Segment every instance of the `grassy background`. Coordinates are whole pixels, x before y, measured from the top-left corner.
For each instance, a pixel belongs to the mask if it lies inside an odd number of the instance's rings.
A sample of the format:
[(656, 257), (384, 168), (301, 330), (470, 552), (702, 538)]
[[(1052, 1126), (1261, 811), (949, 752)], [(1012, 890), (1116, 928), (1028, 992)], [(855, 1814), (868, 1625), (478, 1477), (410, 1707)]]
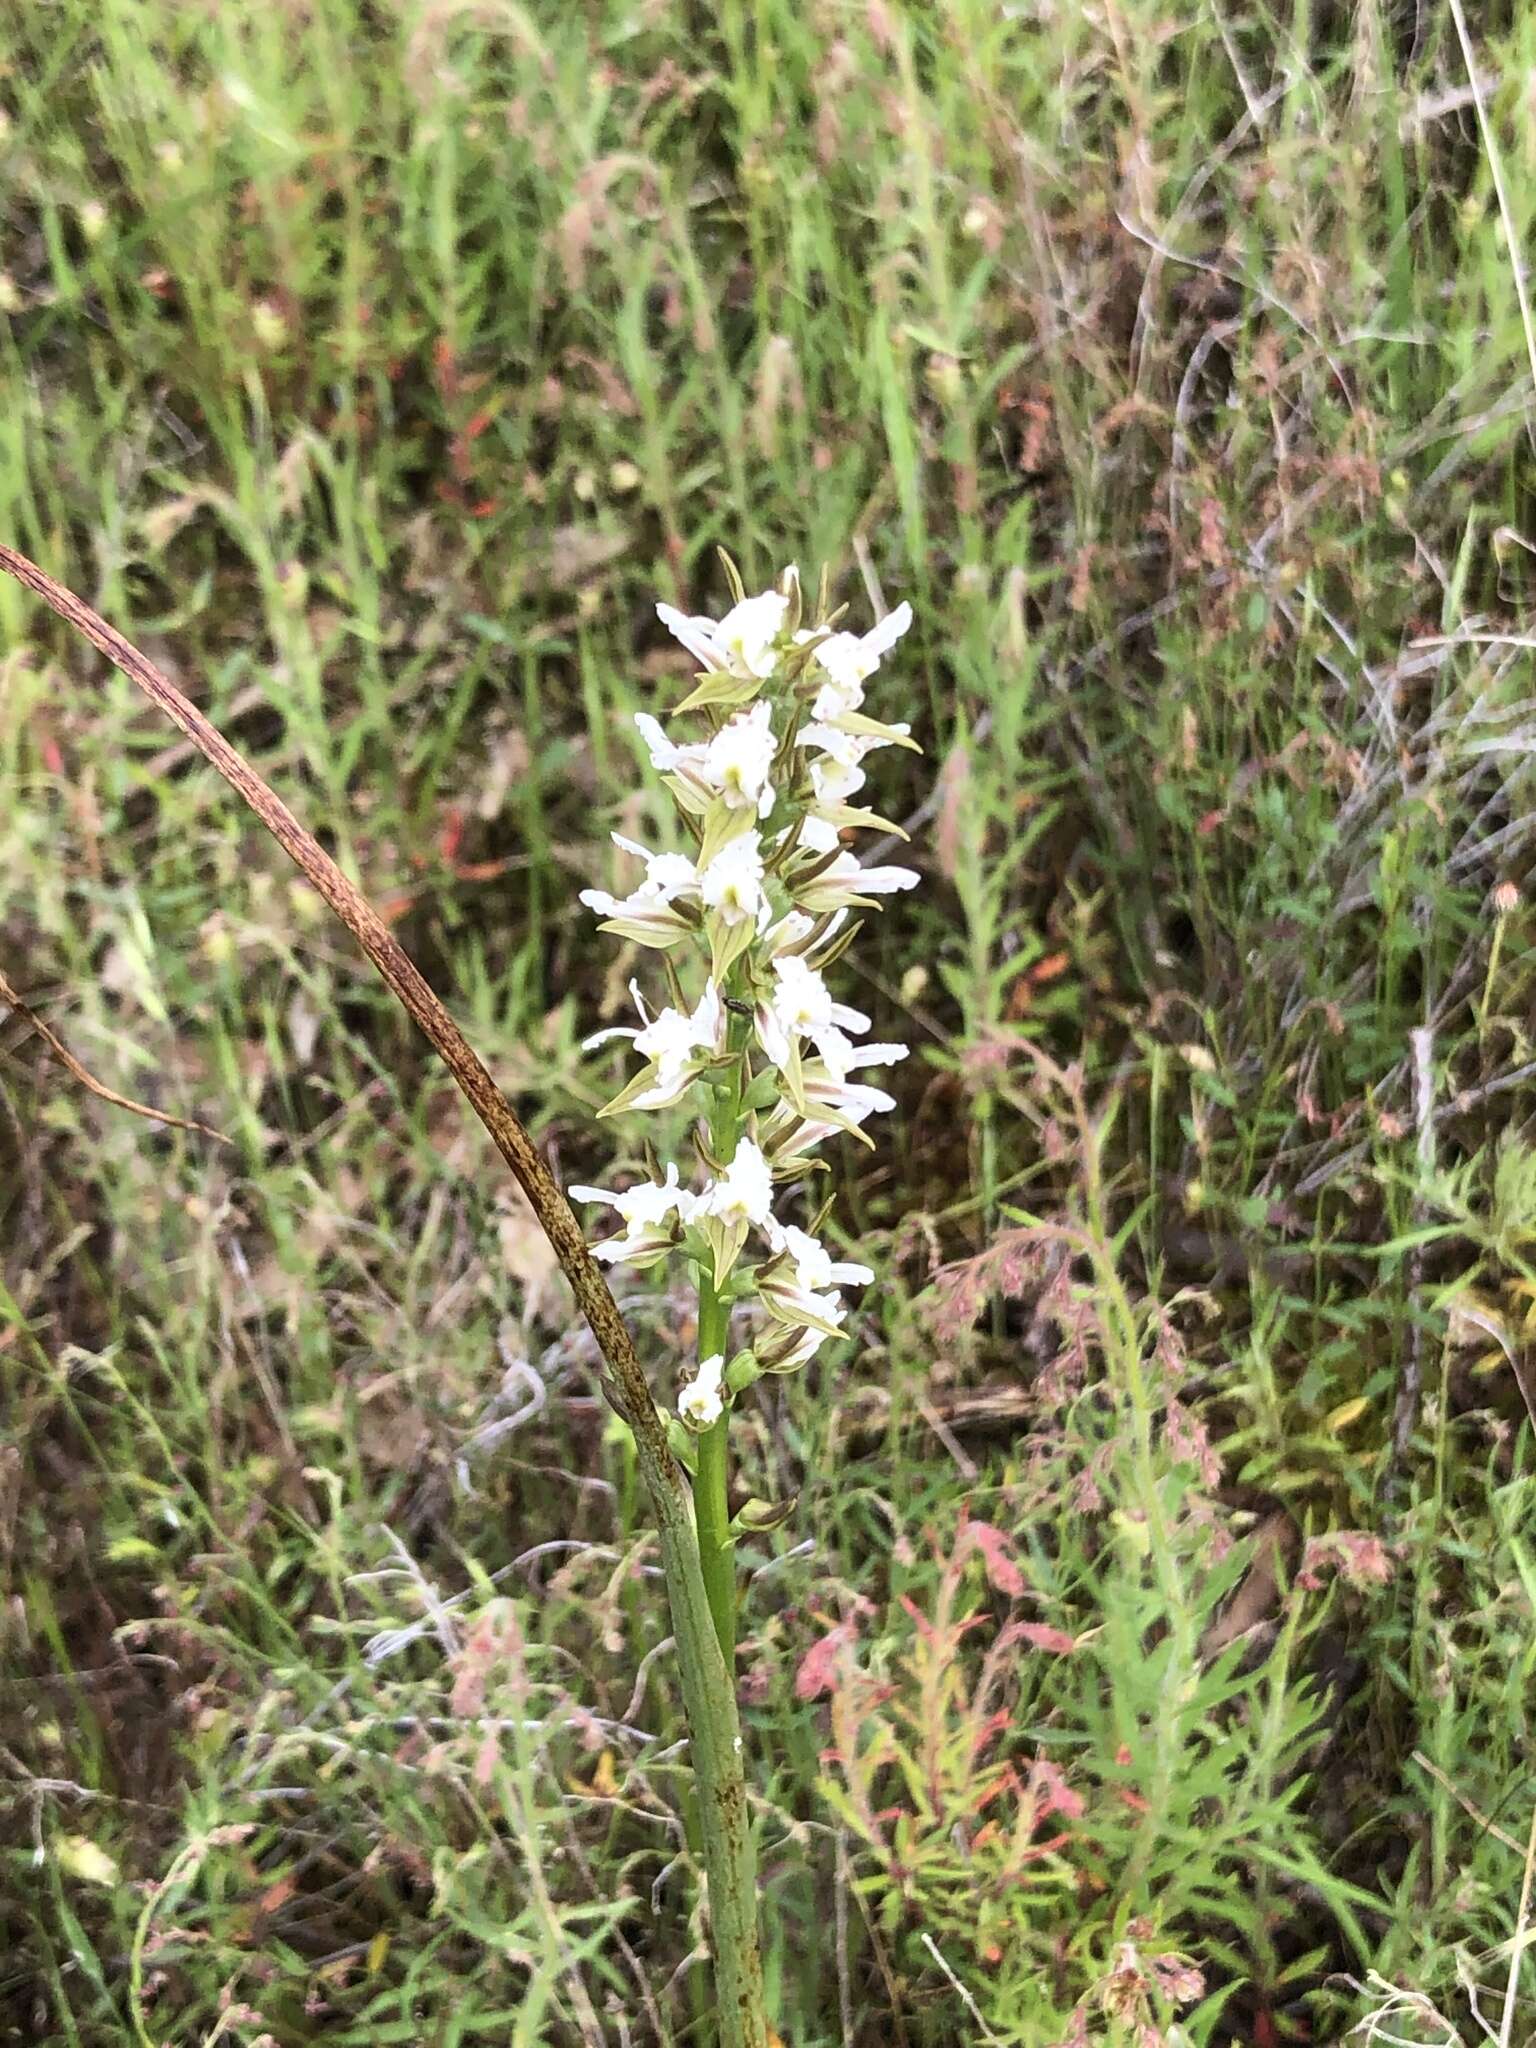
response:
[[(1532, 1804), (1533, 1472), (1519, 1385), (1536, 1291), (1529, 905), (1532, 352), (1515, 263), (1536, 217), (1536, 15), (1502, 3), (1475, 10), (1483, 132), (1450, 7), (865, 0), (522, 8), (507, 0), (275, 0), (268, 6), (55, 0), (0, 27), (0, 531), (133, 635), (209, 709), (390, 914), (569, 1179), (603, 1179), (617, 1139), (591, 1122), (617, 1071), (579, 1040), (622, 1007), (629, 968), (574, 902), (612, 870), (609, 827), (659, 831), (665, 814), (628, 716), (675, 700), (682, 672), (651, 603), (721, 604), (720, 542), (756, 577), (826, 563), (857, 619), (909, 597), (919, 617), (878, 709), (914, 720), (928, 759), (882, 756), (876, 802), (914, 826), (925, 881), (860, 949), (856, 999), (916, 1048), (878, 1154), (841, 1160), (844, 1223), (882, 1272), (842, 1356), (763, 1398), (742, 1427), (745, 1490), (805, 1494), (790, 1528), (753, 1546), (741, 1672), (758, 1783), (770, 1992), (794, 2047), (1176, 2040), (1323, 2041), (1388, 2010), (1399, 2039), (1473, 2039), (1504, 1998)], [(136, 1120), (77, 1091), (14, 1016), (0, 1033), (4, 1869), (0, 2039), (52, 2043), (677, 2043), (708, 2039), (672, 1672), (635, 1475), (557, 1276), (488, 1146), (282, 857), (144, 704), (9, 585), (0, 590), (0, 965), (104, 1082), (227, 1132), (227, 1146)], [(647, 1285), (626, 1297), (662, 1386), (687, 1348), (688, 1304)], [(1536, 2039), (1536, 1994), (1517, 1992), (1505, 2040)]]

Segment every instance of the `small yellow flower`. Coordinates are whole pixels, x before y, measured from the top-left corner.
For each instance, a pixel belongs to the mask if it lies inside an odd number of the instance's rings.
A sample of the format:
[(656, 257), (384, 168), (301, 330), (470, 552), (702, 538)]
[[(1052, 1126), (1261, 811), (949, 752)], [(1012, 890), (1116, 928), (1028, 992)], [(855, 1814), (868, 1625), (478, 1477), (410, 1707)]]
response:
[(116, 1885), (119, 1878), (119, 1869), (115, 1860), (96, 1843), (83, 1836), (72, 1835), (60, 1838), (55, 1844), (54, 1853), (60, 1868), (68, 1875), (81, 1881), (106, 1886)]

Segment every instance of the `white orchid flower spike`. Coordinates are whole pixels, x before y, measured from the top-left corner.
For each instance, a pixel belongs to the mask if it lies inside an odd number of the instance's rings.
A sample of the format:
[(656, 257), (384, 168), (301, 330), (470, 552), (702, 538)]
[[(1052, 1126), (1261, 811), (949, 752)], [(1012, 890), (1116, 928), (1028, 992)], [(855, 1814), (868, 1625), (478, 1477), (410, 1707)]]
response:
[(649, 712), (635, 718), (645, 757), (682, 816), (685, 850), (656, 852), (615, 834), (617, 847), (642, 865), (626, 896), (592, 887), (581, 898), (618, 937), (665, 954), (669, 1001), (654, 1003), (631, 981), (638, 1021), (597, 1032), (588, 1047), (626, 1038), (643, 1063), (603, 1112), (697, 1110), (698, 1176), (685, 1186), (677, 1164), (620, 1191), (582, 1186), (572, 1195), (615, 1208), (624, 1228), (595, 1247), (602, 1260), (644, 1266), (675, 1256), (693, 1264), (699, 1287), (698, 1365), (684, 1374), (676, 1400), (679, 1454), (694, 1470), (701, 1540), (726, 1546), (723, 1431), (733, 1400), (762, 1373), (799, 1370), (848, 1326), (844, 1291), (870, 1284), (871, 1268), (837, 1253), (822, 1236), (826, 1213), (807, 1223), (777, 1213), (809, 1185), (819, 1148), (840, 1133), (861, 1138), (868, 1118), (895, 1107), (892, 1095), (858, 1076), (906, 1058), (906, 1045), (869, 1040), (870, 1017), (836, 996), (828, 975), (853, 935), (850, 918), (919, 883), (911, 867), (862, 865), (849, 845), (854, 833), (886, 822), (854, 805), (878, 750), (915, 746), (905, 723), (882, 724), (865, 710), (866, 691), (913, 621), (905, 603), (863, 635), (804, 622), (800, 580), (790, 569), (776, 588), (749, 596), (731, 569), (734, 601), (718, 620), (658, 605), (658, 617), (695, 663), (695, 687), (683, 708), (701, 722), (681, 738)]

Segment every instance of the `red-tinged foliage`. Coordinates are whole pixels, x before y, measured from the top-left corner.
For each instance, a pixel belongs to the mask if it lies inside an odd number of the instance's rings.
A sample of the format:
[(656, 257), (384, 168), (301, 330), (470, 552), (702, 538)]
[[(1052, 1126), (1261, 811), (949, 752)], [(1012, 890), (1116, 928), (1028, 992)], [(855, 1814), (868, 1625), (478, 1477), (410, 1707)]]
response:
[[(899, 1599), (899, 1604), (911, 1620), (920, 1637), (935, 1645), (941, 1641), (941, 1634), (938, 1627), (909, 1596), (902, 1594)], [(987, 1624), (988, 1616), (977, 1614), (957, 1623), (950, 1623), (944, 1634), (948, 1644), (956, 1644), (964, 1634)]]
[[(1028, 1588), (1003, 1529), (963, 1513), (950, 1544), (938, 1552), (939, 1574), (924, 1595), (899, 1594), (895, 1606), (910, 1622), (912, 1634), (889, 1682), (861, 1668), (852, 1625), (845, 1621), (820, 1638), (802, 1660), (795, 1687), (802, 1697), (826, 1695), (832, 1739), (823, 1753), (827, 1796), (888, 1888), (888, 1910), (972, 1944), (978, 1959), (994, 1948), (1011, 1953), (1023, 1923), (1045, 1926), (1077, 1884), (1064, 1866), (1087, 1809), (1061, 1764), (1023, 1749), (1020, 1689), (1035, 1636), (1075, 1649), (1075, 1638), (1042, 1625), (1013, 1621), (998, 1629), (972, 1561), (980, 1559), (988, 1588), (1019, 1599)], [(984, 1650), (970, 1646), (991, 1633)]]
[(1019, 1623), (1018, 1633), (1032, 1648), (1057, 1654), (1069, 1654), (1077, 1649), (1077, 1639), (1066, 1632), (1046, 1624)]
[(942, 1267), (936, 1276), (928, 1316), (935, 1337), (942, 1344), (952, 1343), (973, 1327), (987, 1302), (997, 1295), (1016, 1299), (1032, 1288), (1044, 1285), (1052, 1246), (1035, 1230), (1023, 1228), (1004, 1232), (979, 1255)]
[(1164, 1425), (1168, 1447), (1177, 1460), (1195, 1467), (1204, 1486), (1212, 1490), (1221, 1483), (1222, 1469), (1204, 1422), (1185, 1404), (1170, 1394), (1165, 1404)]
[(1042, 1819), (1058, 1814), (1069, 1819), (1081, 1819), (1086, 1810), (1082, 1796), (1070, 1786), (1060, 1765), (1047, 1758), (1036, 1758), (1030, 1767), (1027, 1790), (1035, 1805), (1037, 1818)]
[(1372, 1533), (1358, 1530), (1334, 1530), (1312, 1537), (1307, 1542), (1297, 1574), (1297, 1586), (1308, 1591), (1320, 1590), (1327, 1575), (1336, 1573), (1352, 1589), (1363, 1590), (1389, 1583), (1395, 1571), (1394, 1559), (1381, 1538)]
[(446, 807), (438, 834), (438, 850), (442, 861), (451, 864), (456, 861), (463, 838), (466, 821), (464, 807), (459, 804), (451, 804)]
[(794, 1684), (795, 1697), (803, 1702), (810, 1702), (830, 1692), (839, 1668), (854, 1639), (857, 1626), (851, 1618), (836, 1625), (812, 1645), (802, 1658), (797, 1668)]
[(1021, 1598), (1026, 1589), (1023, 1574), (1011, 1554), (1009, 1541), (1004, 1532), (990, 1523), (970, 1519), (968, 1511), (962, 1510), (959, 1541), (963, 1547), (982, 1556), (988, 1579), (994, 1589), (1011, 1599)]
[(456, 1717), (473, 1718), (485, 1711), (487, 1692), (494, 1681), (518, 1691), (524, 1683), (525, 1644), (513, 1602), (500, 1599), (491, 1602), (475, 1619), (452, 1663), (453, 1679), (449, 1708)]

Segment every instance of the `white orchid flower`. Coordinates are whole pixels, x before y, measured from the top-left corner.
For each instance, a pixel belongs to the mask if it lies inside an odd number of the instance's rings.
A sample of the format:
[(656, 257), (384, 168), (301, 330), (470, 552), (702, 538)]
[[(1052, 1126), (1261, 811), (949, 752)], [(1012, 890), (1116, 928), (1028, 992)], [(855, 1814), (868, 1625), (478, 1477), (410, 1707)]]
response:
[(807, 1071), (804, 1081), (805, 1095), (813, 1111), (818, 1108), (834, 1113), (856, 1129), (873, 1114), (888, 1114), (896, 1108), (896, 1100), (886, 1091), (867, 1083), (850, 1083), (824, 1072)]
[(673, 1008), (663, 1009), (635, 1038), (635, 1049), (653, 1064), (655, 1078), (651, 1086), (632, 1100), (631, 1106), (639, 1109), (664, 1107), (677, 1100), (705, 1061), (699, 1055), (713, 1055), (719, 1050), (723, 1009), (720, 994), (713, 981), (708, 981), (703, 995), (692, 1013), (684, 1014)]
[(806, 814), (801, 824), (797, 845), (809, 852), (819, 855), (835, 851), (841, 846), (841, 830), (835, 823), (818, 815), (814, 809)]
[(786, 1263), (776, 1260), (758, 1269), (756, 1283), (759, 1296), (767, 1313), (775, 1322), (815, 1331), (826, 1338), (839, 1335), (847, 1313), (846, 1306), (836, 1292), (818, 1292), (800, 1285), (794, 1278), (792, 1270)]
[(678, 801), (691, 815), (699, 816), (717, 799), (730, 811), (745, 810), (764, 818), (772, 810), (776, 796), (768, 777), (779, 746), (771, 725), (771, 706), (761, 701), (742, 714), (729, 720), (711, 740), (681, 745), (672, 741), (655, 718), (641, 712), (634, 715), (653, 766), (664, 776)]
[(809, 769), (815, 805), (830, 809), (845, 803), (865, 785), (867, 778), (857, 763), (844, 762), (828, 754), (826, 758), (810, 761)]
[(780, 1325), (769, 1335), (760, 1337), (754, 1345), (754, 1354), (758, 1365), (764, 1372), (786, 1374), (801, 1369), (810, 1361), (826, 1339), (823, 1331), (812, 1325), (802, 1326)]
[(821, 974), (796, 953), (773, 961), (776, 986), (772, 996), (757, 1006), (755, 1021), (759, 1040), (769, 1060), (782, 1072), (794, 1058), (797, 1040), (806, 1037), (817, 1043), (828, 1033), (839, 1046), (847, 1043), (842, 1032), (868, 1030), (870, 1021), (862, 1012), (834, 1001)]
[(763, 891), (764, 871), (760, 835), (753, 829), (729, 841), (713, 858), (699, 877), (699, 896), (705, 908), (715, 913), (725, 925), (756, 924), (767, 904)]
[[(859, 1126), (852, 1117), (846, 1121), (814, 1118), (803, 1119), (791, 1110), (784, 1118), (782, 1138), (776, 1136), (771, 1120), (763, 1129), (764, 1143), (772, 1145), (772, 1156), (776, 1167), (785, 1172), (798, 1162), (810, 1159), (820, 1145)], [(866, 1116), (878, 1109), (895, 1107), (894, 1098), (886, 1097), (882, 1101), (871, 1105), (865, 1112)]]
[(848, 730), (836, 724), (814, 719), (798, 731), (797, 740), (801, 746), (817, 748), (829, 760), (845, 770), (854, 770), (870, 752), (896, 743), (910, 735), (910, 726), (904, 722), (883, 727), (875, 732)]
[(772, 1169), (764, 1153), (753, 1139), (740, 1138), (735, 1153), (722, 1174), (697, 1197), (692, 1220), (699, 1226), (713, 1261), (714, 1286), (721, 1288), (741, 1252), (750, 1227), (765, 1228), (772, 1219)]
[(592, 1186), (573, 1186), (568, 1190), (571, 1200), (604, 1203), (616, 1209), (625, 1226), (624, 1232), (593, 1247), (593, 1256), (606, 1263), (624, 1262), (638, 1267), (654, 1263), (673, 1247), (672, 1217), (686, 1225), (695, 1209), (697, 1198), (679, 1185), (676, 1165), (669, 1165), (663, 1183), (645, 1181), (620, 1192)]
[(870, 752), (908, 739), (911, 728), (904, 723), (883, 728), (878, 733), (849, 731), (833, 724), (814, 721), (800, 729), (797, 738), (800, 746), (820, 750), (808, 764), (815, 806), (831, 809), (841, 805), (865, 785), (867, 779), (861, 764)]
[(791, 887), (796, 906), (813, 913), (840, 908), (917, 886), (921, 878), (915, 870), (895, 865), (862, 867), (854, 855), (845, 851), (838, 854), (826, 867), (808, 879), (791, 882)]
[(699, 768), (700, 779), (731, 809), (750, 809), (763, 818), (772, 810), (775, 796), (768, 777), (779, 746), (771, 725), (771, 707), (761, 700), (747, 712), (729, 721), (706, 746)]
[(820, 1032), (817, 1041), (817, 1049), (830, 1077), (835, 1084), (842, 1084), (850, 1073), (866, 1067), (892, 1065), (908, 1057), (911, 1048), (901, 1042), (872, 1042), (861, 1045), (854, 1044), (839, 1030), (835, 1028)]
[(718, 621), (682, 614), (670, 605), (658, 604), (656, 608), (660, 620), (707, 672), (727, 671), (743, 678), (765, 679), (773, 674), (777, 661), (775, 644), (783, 629), (789, 601), (776, 590), (740, 600)]
[(717, 1353), (699, 1362), (694, 1376), (680, 1394), (677, 1405), (678, 1415), (691, 1430), (701, 1433), (713, 1427), (723, 1413), (723, 1354)]
[(799, 1161), (810, 1156), (826, 1140), (842, 1134), (861, 1135), (861, 1127), (874, 1114), (886, 1114), (896, 1107), (895, 1098), (878, 1087), (836, 1079), (818, 1062), (802, 1069), (801, 1088), (804, 1111), (785, 1101), (776, 1106), (760, 1127), (761, 1144), (779, 1173), (785, 1173)]
[(769, 1241), (774, 1251), (787, 1256), (796, 1282), (807, 1290), (825, 1291), (835, 1286), (872, 1283), (874, 1276), (872, 1270), (858, 1262), (836, 1261), (818, 1238), (794, 1225), (781, 1225), (775, 1222), (768, 1230)]
[(696, 772), (707, 752), (708, 742), (697, 742), (680, 745), (671, 741), (657, 719), (652, 715), (642, 712), (634, 714), (634, 722), (644, 741), (653, 767), (661, 774), (676, 774), (688, 771)]
[(772, 1218), (772, 1175), (767, 1159), (754, 1140), (743, 1138), (723, 1173), (697, 1197), (695, 1214), (700, 1217), (712, 1217), (729, 1227), (738, 1224), (764, 1226)]
[(846, 632), (833, 633), (819, 643), (813, 657), (827, 677), (812, 706), (816, 719), (834, 719), (862, 706), (865, 682), (876, 672), (882, 659), (910, 627), (913, 617), (910, 605), (904, 602), (863, 637)]
[(837, 1334), (846, 1312), (834, 1289), (839, 1285), (866, 1284), (874, 1279), (873, 1271), (860, 1263), (835, 1261), (817, 1237), (792, 1225), (772, 1223), (765, 1230), (776, 1256), (757, 1273), (757, 1286), (767, 1311), (778, 1321), (820, 1330), (823, 1335)]
[[(800, 912), (791, 910), (763, 931), (760, 943), (762, 955), (771, 960), (802, 947), (816, 930), (818, 921)], [(829, 921), (823, 936), (829, 939), (844, 920), (845, 912)]]
[(769, 591), (756, 596), (742, 599), (730, 609), (715, 628), (715, 643), (724, 653), (728, 664), (734, 672), (764, 679), (773, 674), (776, 664), (774, 644), (782, 632), (789, 602), (779, 591)]
[(612, 929), (643, 944), (669, 946), (696, 928), (697, 923), (673, 907), (679, 902), (698, 901), (701, 881), (692, 861), (678, 853), (655, 853), (615, 832), (613, 842), (645, 863), (645, 879), (626, 897), (620, 898), (602, 889), (581, 890), (579, 900), (604, 918)]
[(696, 927), (686, 917), (666, 903), (640, 897), (616, 898), (610, 892), (590, 889), (581, 891), (579, 900), (603, 918), (603, 928), (641, 944), (665, 948), (677, 943)]
[(629, 989), (643, 1022), (640, 1027), (614, 1026), (594, 1034), (583, 1042), (583, 1049), (591, 1050), (618, 1037), (629, 1038), (650, 1066), (601, 1112), (606, 1115), (621, 1109), (653, 1109), (667, 1106), (679, 1099), (696, 1075), (720, 1050), (723, 1008), (718, 988), (712, 980), (706, 982), (705, 992), (691, 1014), (669, 1007), (651, 1015), (637, 983), (632, 980)]
[(697, 894), (698, 878), (693, 862), (684, 854), (672, 852), (653, 853), (639, 843), (616, 832), (611, 835), (613, 843), (645, 863), (645, 879), (633, 893), (634, 899), (653, 900), (669, 903), (677, 898)]

